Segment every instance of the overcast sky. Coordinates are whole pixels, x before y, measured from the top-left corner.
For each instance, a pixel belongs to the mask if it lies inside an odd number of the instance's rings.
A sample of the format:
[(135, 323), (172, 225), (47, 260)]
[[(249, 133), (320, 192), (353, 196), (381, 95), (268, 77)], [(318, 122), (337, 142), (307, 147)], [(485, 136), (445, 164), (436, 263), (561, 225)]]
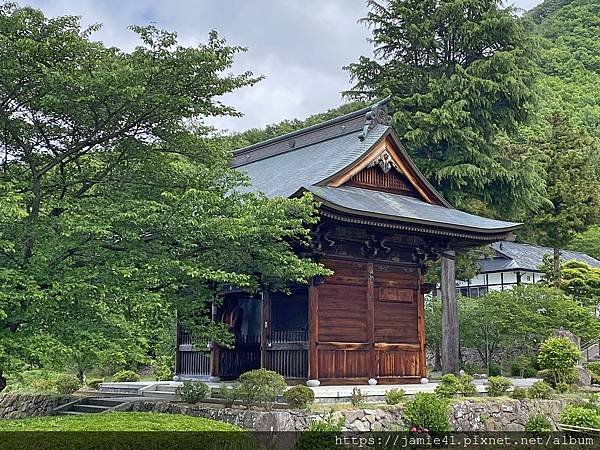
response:
[[(225, 100), (246, 115), (241, 118), (218, 118), (209, 122), (220, 128), (238, 130), (261, 126), (289, 118), (302, 118), (339, 105), (342, 101), (340, 92), (348, 88), (348, 76), (341, 66), (357, 61), (360, 55), (372, 56), (372, 47), (366, 40), (370, 33), (365, 25), (356, 23), (366, 12), (365, 2), (361, 0), (21, 0), (20, 4), (25, 4), (42, 9), (47, 16), (68, 15), (81, 16), (84, 24), (102, 23), (104, 28), (93, 37), (112, 46), (129, 49), (137, 44), (136, 36), (127, 29), (128, 25), (154, 23), (161, 28), (176, 31), (184, 44), (193, 45), (205, 40), (209, 30), (215, 29), (232, 44), (248, 47), (248, 52), (239, 56), (234, 69), (238, 71), (250, 70), (266, 77), (263, 81), (251, 88), (245, 88), (227, 96)], [(526, 9), (539, 4), (541, 0), (509, 0), (509, 4)]]

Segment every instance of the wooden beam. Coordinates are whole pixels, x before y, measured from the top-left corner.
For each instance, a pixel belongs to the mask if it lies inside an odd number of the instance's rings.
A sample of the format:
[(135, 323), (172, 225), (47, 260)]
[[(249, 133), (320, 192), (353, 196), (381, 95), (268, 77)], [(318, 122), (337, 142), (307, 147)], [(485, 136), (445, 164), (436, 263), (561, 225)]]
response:
[(441, 282), (442, 304), (442, 371), (444, 374), (451, 373), (458, 374), (459, 370), (459, 333), (458, 308), (456, 294), (455, 260), (456, 254), (454, 250), (448, 250), (443, 253), (441, 260)]
[(318, 341), (318, 288), (313, 283), (308, 287), (309, 305), (309, 327), (310, 331), (309, 342), (309, 379), (318, 379), (318, 349), (317, 345)]
[[(220, 379), (220, 364), (219, 366), (220, 358), (220, 349), (218, 345), (213, 341), (211, 342), (210, 363), (210, 375), (211, 381), (215, 381)], [(211, 314), (213, 323), (218, 321), (217, 314), (217, 305), (213, 302), (211, 305)]]

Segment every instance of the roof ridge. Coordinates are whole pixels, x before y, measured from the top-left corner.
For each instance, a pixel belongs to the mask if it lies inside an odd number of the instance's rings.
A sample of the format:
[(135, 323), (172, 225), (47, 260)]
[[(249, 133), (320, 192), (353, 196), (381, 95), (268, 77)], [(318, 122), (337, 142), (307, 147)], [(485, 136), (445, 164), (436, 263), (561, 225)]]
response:
[[(361, 129), (363, 130), (359, 138), (363, 139), (370, 130), (378, 123), (391, 124), (391, 119), (388, 114), (387, 103), (391, 100), (389, 96), (371, 105), (360, 109), (301, 129), (265, 140), (233, 151), (234, 160), (233, 167), (238, 166), (264, 158), (296, 149), (338, 136), (355, 132)], [(348, 121), (348, 127), (343, 126), (332, 135), (325, 136), (319, 132), (330, 128)], [(272, 152), (265, 152), (259, 151), (268, 147), (279, 147)], [(256, 152), (261, 154), (251, 158), (248, 156)], [(289, 147), (281, 144), (289, 140)], [(246, 157), (245, 161), (242, 156)]]

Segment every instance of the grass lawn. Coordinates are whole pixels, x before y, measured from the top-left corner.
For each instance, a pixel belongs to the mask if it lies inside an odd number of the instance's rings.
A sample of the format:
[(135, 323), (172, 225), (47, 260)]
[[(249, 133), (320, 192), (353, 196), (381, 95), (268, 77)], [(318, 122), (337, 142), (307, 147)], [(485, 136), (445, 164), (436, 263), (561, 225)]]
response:
[(213, 420), (177, 414), (113, 412), (115, 413), (108, 413), (88, 414), (79, 416), (50, 416), (21, 419), (12, 419), (0, 420), (0, 431), (197, 431), (242, 431), (239, 427)]

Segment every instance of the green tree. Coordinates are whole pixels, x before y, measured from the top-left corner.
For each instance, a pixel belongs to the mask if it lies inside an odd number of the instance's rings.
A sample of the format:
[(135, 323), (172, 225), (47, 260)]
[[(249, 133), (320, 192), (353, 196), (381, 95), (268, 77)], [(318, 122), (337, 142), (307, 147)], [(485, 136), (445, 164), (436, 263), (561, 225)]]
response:
[(600, 158), (600, 148), (597, 142), (583, 130), (571, 127), (567, 119), (559, 115), (554, 115), (549, 120), (552, 127), (547, 134), (530, 143), (531, 153), (537, 153), (543, 164), (547, 202), (538, 212), (530, 217), (527, 224), (533, 240), (554, 249), (553, 262), (554, 278), (557, 282), (560, 278), (560, 248), (568, 247), (577, 234), (584, 231), (598, 220), (600, 205), (600, 178), (597, 169)]
[(534, 99), (533, 85), (536, 77), (534, 40), (527, 28), (527, 23), (517, 18), (512, 8), (500, 8), (498, 0), (389, 0), (382, 2), (368, 0), (370, 11), (363, 21), (372, 28), (376, 59), (363, 58), (347, 67), (355, 86), (345, 94), (352, 98), (369, 99), (391, 94), (394, 125), (402, 141), (426, 176), (454, 206), (481, 212), (491, 207), (503, 214), (522, 208), (529, 208), (540, 202), (539, 189), (542, 184), (537, 173), (535, 159), (513, 153), (498, 141), (502, 133), (513, 131), (528, 118), (529, 105)]
[(536, 285), (520, 285), (511, 290), (492, 292), (477, 298), (461, 298), (459, 314), (461, 347), (476, 349), (483, 363), (488, 367), (499, 353), (508, 349), (531, 355), (536, 352), (539, 345), (555, 331), (562, 327), (581, 337), (583, 341), (594, 338), (600, 330), (600, 321), (594, 317), (590, 309), (582, 305), (579, 301), (557, 289)]
[(5, 3), (0, 8), (0, 137), (3, 154), (0, 181), (0, 383), (23, 362), (41, 364), (50, 342), (56, 355), (73, 362), (83, 378), (89, 358), (134, 364), (146, 360), (147, 337), (170, 325), (177, 309), (197, 340), (215, 339), (225, 344), (231, 339), (222, 325), (210, 323), (206, 313), (220, 283), (232, 283), (252, 290), (264, 286), (283, 289), (288, 282), (306, 282), (311, 276), (325, 272), (319, 264), (297, 257), (293, 249), (308, 243), (310, 226), (316, 220), (312, 198), (270, 200), (238, 189), (246, 180), (229, 166), (230, 155), (211, 137), (211, 130), (203, 124), (203, 117), (239, 114), (218, 100), (221, 95), (257, 81), (250, 73), (226, 75), (241, 47), (230, 47), (212, 31), (207, 43), (192, 48), (179, 45), (175, 34), (148, 27), (132, 27), (141, 44), (129, 53), (90, 40), (95, 27), (82, 29), (76, 17), (46, 18), (41, 11)]
[(600, 304), (600, 268), (591, 267), (583, 262), (572, 260), (565, 263), (561, 269), (561, 275), (560, 288), (566, 293), (572, 296), (586, 306), (590, 306), (595, 308), (597, 312)]
[(585, 231), (576, 235), (572, 241), (569, 248), (585, 253), (597, 259), (600, 259), (600, 226), (594, 225), (589, 228)]

